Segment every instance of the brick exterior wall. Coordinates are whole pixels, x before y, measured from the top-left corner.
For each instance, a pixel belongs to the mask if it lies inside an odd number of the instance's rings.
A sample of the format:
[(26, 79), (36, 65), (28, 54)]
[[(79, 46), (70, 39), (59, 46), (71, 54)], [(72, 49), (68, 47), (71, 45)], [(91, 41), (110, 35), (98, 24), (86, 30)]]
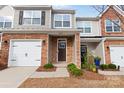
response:
[(42, 44), (42, 58), (41, 56), (42, 60), (42, 65), (46, 64), (47, 62), (47, 58), (48, 44), (48, 35), (46, 34), (3, 34), (3, 41), (7, 41), (8, 43), (7, 44), (3, 43), (2, 46), (1, 51), (2, 49), (1, 59), (0, 63), (7, 65), (8, 63), (9, 48), (10, 44), (9, 46), (10, 42), (10, 40), (13, 39), (42, 39), (46, 41), (44, 42), (46, 43)]
[(66, 38), (67, 40), (67, 51), (66, 49), (67, 53), (66, 56), (67, 54), (66, 60), (67, 58), (67, 63), (69, 63), (73, 62), (73, 52), (74, 52), (73, 48), (74, 36), (72, 37), (50, 37), (50, 50), (49, 48), (50, 54), (50, 61), (54, 62), (52, 63), (57, 63), (57, 54), (58, 56), (57, 49), (57, 39), (60, 38)]
[(105, 54), (106, 63), (108, 64), (111, 63), (110, 50), (111, 49), (106, 47), (109, 47), (111, 45), (124, 45), (124, 40), (108, 40), (104, 42)]
[[(102, 36), (124, 36), (124, 31), (118, 32), (106, 32), (105, 29), (105, 20), (108, 19), (114, 20), (115, 19), (119, 19), (120, 16), (121, 20), (121, 28), (123, 28), (123, 30), (124, 30), (124, 16), (123, 16), (116, 11), (112, 8), (110, 7), (101, 17), (101, 26)], [(117, 14), (116, 15), (116, 13), (117, 13)], [(118, 16), (119, 16), (119, 17), (118, 18)], [(123, 22), (123, 23), (122, 24), (122, 22)]]
[(50, 47), (49, 51), (50, 53), (49, 57), (51, 58), (49, 58), (53, 63), (57, 63), (57, 53), (58, 55), (57, 50), (57, 39), (60, 38), (66, 38), (67, 40), (67, 61), (68, 65), (70, 63), (75, 63), (80, 69), (81, 65), (81, 64), (80, 60), (81, 62), (80, 57), (80, 34), (78, 33), (76, 33), (75, 36), (61, 37), (53, 37), (55, 36), (52, 37), (51, 35), (50, 40), (50, 44), (49, 42)]
[(75, 41), (76, 45), (75, 43), (76, 47), (76, 62), (78, 67), (81, 68), (81, 61), (80, 48), (80, 33), (76, 33), (75, 36)]

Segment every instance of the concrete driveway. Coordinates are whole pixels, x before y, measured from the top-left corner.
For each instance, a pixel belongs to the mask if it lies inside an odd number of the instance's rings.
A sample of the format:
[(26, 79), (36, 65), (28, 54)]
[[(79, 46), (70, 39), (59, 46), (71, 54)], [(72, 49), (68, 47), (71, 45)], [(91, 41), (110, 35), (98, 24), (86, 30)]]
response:
[(34, 73), (37, 68), (38, 67), (12, 67), (8, 68), (4, 70), (0, 71), (0, 88), (16, 88), (17, 87), (24, 81), (29, 77), (30, 77), (30, 75)]

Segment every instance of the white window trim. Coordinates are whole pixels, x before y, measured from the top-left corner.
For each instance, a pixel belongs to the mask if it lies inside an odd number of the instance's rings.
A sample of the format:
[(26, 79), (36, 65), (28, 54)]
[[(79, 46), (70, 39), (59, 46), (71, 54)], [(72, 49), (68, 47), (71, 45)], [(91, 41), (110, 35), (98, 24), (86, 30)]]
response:
[[(0, 28), (1, 29), (5, 29), (5, 22), (6, 22), (4, 17), (10, 17), (10, 16), (0, 16), (4, 18), (3, 25), (4, 26)], [(13, 18), (11, 16), (12, 19), (11, 20), (11, 27), (9, 28), (13, 28)], [(1, 22), (2, 22), (2, 21), (1, 20)]]
[[(86, 22), (89, 22), (90, 24), (91, 32), (90, 33), (86, 33), (85, 30), (86, 27), (84, 26), (82, 26), (83, 31), (82, 34), (92, 34), (92, 21), (79, 21), (83, 23), (82, 24)], [(78, 28), (78, 27), (77, 26), (77, 28)]]
[[(54, 23), (53, 21), (54, 28), (72, 28), (72, 18), (71, 14), (54, 14)], [(58, 20), (62, 22), (62, 27), (55, 27), (55, 23), (56, 19), (55, 21), (55, 15), (62, 15), (60, 16), (69, 15), (70, 17), (70, 27), (63, 27), (63, 18), (62, 16), (62, 20)]]
[[(114, 31), (114, 23), (112, 22), (112, 31), (108, 32), (106, 28), (107, 25), (106, 25), (106, 21), (107, 19), (105, 21), (104, 23), (105, 23), (105, 32), (107, 32), (107, 33), (119, 33), (122, 32), (121, 28), (120, 28), (120, 31)], [(118, 20), (119, 21), (119, 25), (121, 25), (120, 20), (119, 19), (114, 19), (114, 20)], [(109, 20), (109, 19), (108, 19)], [(113, 20), (112, 21), (113, 21)]]
[[(25, 24), (24, 21), (24, 14), (23, 14), (23, 18), (22, 21), (23, 19), (22, 25), (26, 26), (30, 26), (28, 25), (32, 26), (31, 25), (35, 26), (33, 25), (40, 26), (41, 26), (41, 16), (40, 19), (40, 23), (38, 24), (32, 24), (33, 22), (32, 21), (33, 17), (33, 13), (35, 10), (25, 10), (22, 12), (24, 13), (26, 11), (31, 11), (31, 24)], [(40, 13), (42, 17), (42, 12), (42, 11), (38, 10), (35, 11), (37, 11), (41, 12), (41, 13)]]

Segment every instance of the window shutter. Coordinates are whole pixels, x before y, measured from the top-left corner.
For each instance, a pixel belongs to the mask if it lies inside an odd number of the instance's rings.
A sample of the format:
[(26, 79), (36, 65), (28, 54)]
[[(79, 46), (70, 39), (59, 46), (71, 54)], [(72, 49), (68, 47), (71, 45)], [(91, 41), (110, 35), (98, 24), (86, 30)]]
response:
[(23, 11), (20, 11), (19, 16), (19, 25), (22, 25), (23, 19)]
[(41, 15), (42, 13), (41, 18), (41, 25), (45, 25), (45, 15), (46, 17), (45, 11), (42, 11)]

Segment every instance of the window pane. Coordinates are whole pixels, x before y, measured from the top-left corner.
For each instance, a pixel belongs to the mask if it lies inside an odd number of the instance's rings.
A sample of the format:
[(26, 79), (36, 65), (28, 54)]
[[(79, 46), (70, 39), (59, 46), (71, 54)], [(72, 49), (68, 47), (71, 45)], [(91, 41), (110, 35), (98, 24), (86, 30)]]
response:
[(63, 21), (70, 21), (70, 15), (63, 15)]
[(31, 24), (31, 18), (24, 18), (23, 23), (26, 24)]
[(119, 24), (119, 20), (114, 20), (113, 22), (114, 26), (118, 26)]
[(3, 28), (3, 22), (0, 22), (0, 28)]
[(11, 28), (11, 24), (13, 23), (9, 22), (5, 22), (4, 28)]
[(108, 32), (112, 32), (112, 26), (106, 26), (106, 31)]
[(112, 22), (110, 20), (106, 20), (106, 26), (112, 26)]
[(70, 21), (63, 21), (63, 27), (70, 27)]
[(24, 11), (24, 18), (31, 18), (32, 14), (32, 11)]
[(32, 24), (40, 24), (40, 18), (33, 18), (32, 20)]
[(120, 27), (116, 26), (114, 26), (114, 31), (116, 32), (120, 32)]
[(0, 17), (0, 22), (3, 22), (4, 21), (4, 17)]
[(55, 21), (55, 27), (62, 27), (62, 21)]
[(5, 22), (12, 22), (12, 18), (10, 17), (4, 17)]
[(54, 15), (55, 17), (54, 16), (55, 20), (56, 21), (62, 21), (62, 15)]
[(91, 28), (85, 28), (85, 33), (91, 33)]
[(33, 18), (41, 18), (41, 11), (33, 11)]

